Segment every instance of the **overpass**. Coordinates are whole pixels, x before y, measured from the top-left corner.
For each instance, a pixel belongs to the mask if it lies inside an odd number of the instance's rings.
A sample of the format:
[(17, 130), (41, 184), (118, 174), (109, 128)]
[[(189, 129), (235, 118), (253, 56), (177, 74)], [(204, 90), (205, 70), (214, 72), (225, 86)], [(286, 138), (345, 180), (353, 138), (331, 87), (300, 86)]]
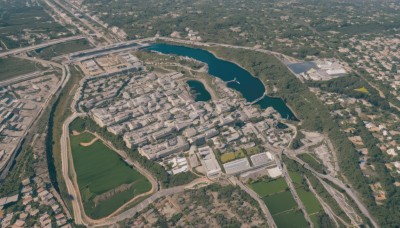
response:
[(24, 81), (38, 77), (42, 75), (43, 75), (44, 72), (42, 71), (35, 71), (35, 72), (23, 75), (9, 79), (2, 81), (0, 81), (0, 87), (4, 87), (13, 84), (23, 81)]
[(77, 35), (79, 36), (75, 36), (57, 39), (52, 40), (40, 44), (27, 47), (19, 48), (10, 50), (5, 52), (1, 52), (0, 54), (0, 58), (5, 57), (10, 55), (14, 55), (31, 51), (41, 48), (42, 48), (64, 42), (82, 39), (86, 38), (86, 36), (82, 35)]

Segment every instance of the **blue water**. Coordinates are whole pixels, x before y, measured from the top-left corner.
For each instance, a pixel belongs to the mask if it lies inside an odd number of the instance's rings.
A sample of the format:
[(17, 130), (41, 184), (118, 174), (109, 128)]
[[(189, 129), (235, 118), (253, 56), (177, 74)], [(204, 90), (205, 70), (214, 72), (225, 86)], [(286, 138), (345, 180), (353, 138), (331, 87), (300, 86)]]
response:
[(210, 94), (205, 87), (202, 82), (194, 80), (188, 80), (187, 83), (191, 89), (192, 90), (194, 91), (195, 95), (195, 101), (207, 101), (211, 100), (211, 96)]
[[(221, 79), (226, 82), (236, 79), (236, 82), (231, 82), (227, 84), (228, 87), (240, 92), (247, 101), (251, 102), (263, 96), (265, 92), (265, 88), (261, 80), (253, 76), (246, 70), (234, 63), (217, 58), (211, 53), (206, 50), (181, 46), (159, 43), (155, 43), (144, 49), (148, 50), (155, 51), (165, 54), (171, 54), (189, 57), (208, 64), (208, 73)], [(264, 98), (256, 103), (260, 108), (265, 109), (272, 106), (276, 111), (280, 113), (283, 118), (296, 119), (295, 115), (293, 113), (286, 105), (282, 99), (265, 96)]]

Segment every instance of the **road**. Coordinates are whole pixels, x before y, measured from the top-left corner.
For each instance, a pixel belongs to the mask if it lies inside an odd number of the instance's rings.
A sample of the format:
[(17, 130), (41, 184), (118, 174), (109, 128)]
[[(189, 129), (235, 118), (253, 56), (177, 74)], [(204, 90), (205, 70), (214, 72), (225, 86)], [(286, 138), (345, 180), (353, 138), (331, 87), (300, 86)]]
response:
[(364, 223), (363, 222), (362, 218), (360, 217), (353, 207), (349, 204), (348, 199), (345, 194), (342, 193), (327, 183), (322, 178), (318, 177), (317, 178), (326, 190), (335, 200), (338, 204), (342, 211), (347, 215), (350, 220), (352, 225), (355, 226), (359, 226)]
[(38, 62), (44, 64), (51, 65), (59, 68), (62, 69), (62, 76), (56, 87), (50, 92), (50, 94), (43, 103), (40, 108), (38, 112), (29, 125), (26, 129), (27, 129), (23, 134), (14, 151), (7, 164), (4, 168), (0, 170), (0, 180), (1, 180), (5, 179), (8, 174), (10, 168), (16, 156), (16, 152), (21, 146), (24, 140), (27, 135), (31, 130), (32, 127), (36, 122), (42, 114), (43, 112), (49, 104), (54, 95), (60, 91), (65, 85), (65, 81), (69, 80), (70, 74), (69, 76), (67, 69), (66, 71), (66, 66), (64, 66), (54, 62), (37, 59), (32, 58), (28, 57), (23, 57), (17, 56), (18, 58), (22, 58), (31, 61)]
[(352, 199), (356, 204), (361, 212), (369, 219), (374, 227), (379, 227), (379, 226), (373, 218), (370, 213), (359, 198), (352, 190), (352, 189), (348, 187), (340, 181), (340, 180), (329, 175), (326, 175), (319, 173), (313, 169), (306, 163), (294, 155), (287, 151), (282, 152), (289, 158), (299, 163), (305, 168), (312, 172), (315, 175), (320, 178), (325, 179), (330, 181), (340, 188), (346, 192), (348, 196), (352, 198)]
[(127, 210), (120, 214), (108, 219), (104, 222), (100, 224), (96, 224), (92, 227), (97, 227), (102, 226), (111, 225), (126, 219), (131, 218), (137, 213), (138, 213), (156, 201), (156, 200), (166, 196), (182, 193), (186, 190), (196, 188), (197, 185), (201, 185), (201, 187), (203, 187), (213, 182), (206, 178), (199, 178), (186, 185), (173, 187), (167, 189), (163, 189), (157, 192), (137, 205)]
[(230, 178), (230, 179), (233, 183), (234, 184), (238, 185), (241, 189), (251, 196), (253, 199), (257, 201), (259, 205), (267, 219), (268, 227), (272, 227), (275, 228), (277, 227), (273, 218), (268, 208), (264, 202), (259, 196), (259, 195), (247, 186), (245, 185), (235, 177)]
[(94, 28), (92, 24), (87, 21), (87, 20), (76, 15), (76, 13), (59, 1), (57, 0), (52, 0), (66, 11), (75, 17), (75, 19), (80, 21), (82, 23), (88, 28), (95, 34), (97, 38), (101, 38), (105, 40), (106, 42), (110, 44), (115, 43), (112, 41), (105, 35), (101, 32)]
[(76, 36), (73, 36), (64, 38), (56, 39), (51, 40), (40, 44), (27, 47), (20, 48), (9, 50), (11, 51), (1, 52), (0, 54), (0, 58), (5, 57), (10, 55), (14, 55), (31, 51), (53, 45), (69, 41), (77, 40), (81, 39), (86, 38), (86, 36), (80, 35)]
[(17, 83), (31, 79), (35, 78), (39, 76), (42, 76), (44, 72), (42, 71), (37, 71), (32, 73), (31, 73), (15, 77), (12, 78), (7, 80), (1, 81), (0, 82), (0, 87), (2, 86), (6, 86)]
[(88, 225), (84, 221), (82, 217), (82, 213), (81, 208), (79, 201), (78, 195), (72, 181), (69, 176), (69, 158), (68, 154), (69, 144), (69, 124), (76, 118), (85, 114), (81, 114), (74, 113), (68, 117), (66, 121), (63, 124), (62, 129), (62, 133), (60, 141), (61, 145), (61, 152), (62, 172), (63, 178), (66, 184), (67, 189), (72, 205), (75, 222), (77, 224)]
[(306, 175), (304, 177), (310, 190), (315, 196), (321, 205), (324, 211), (331, 219), (335, 223), (336, 227), (340, 227), (339, 224), (336, 219), (338, 219), (347, 227), (351, 226), (345, 222), (339, 217), (335, 214), (334, 213), (330, 206), (325, 203), (315, 190)]
[[(137, 196), (133, 199), (122, 206), (110, 215), (104, 218), (96, 220), (89, 218), (84, 211), (78, 186), (75, 177), (71, 181), (69, 166), (73, 167), (69, 151), (70, 151), (69, 140), (69, 124), (75, 119), (86, 115), (86, 114), (74, 112), (63, 124), (62, 128), (61, 143), (62, 174), (66, 184), (68, 193), (71, 199), (75, 221), (76, 224), (88, 226), (102, 226), (112, 224), (125, 219), (131, 217), (152, 203), (157, 199), (165, 196), (180, 193), (187, 189), (193, 188), (195, 185), (205, 183), (210, 183), (209, 179), (199, 178), (186, 185), (167, 189), (158, 190), (158, 184), (155, 178), (146, 170), (139, 165), (136, 161), (132, 161), (126, 154), (125, 152), (118, 150), (112, 146), (110, 142), (104, 140), (105, 144), (114, 150), (129, 163), (136, 168), (149, 179), (153, 186), (151, 192), (145, 193)], [(120, 214), (118, 214), (127, 206), (143, 196), (155, 193), (144, 201), (132, 208)], [(103, 140), (97, 133), (96, 136)], [(70, 170), (73, 174), (74, 170)]]
[(297, 203), (298, 206), (302, 211), (306, 220), (311, 228), (315, 227), (309, 216), (307, 212), (303, 203), (299, 197), (295, 188), (292, 181), (288, 171), (287, 170), (286, 165), (283, 163), (279, 164), (282, 168), (282, 173), (294, 198)]
[[(95, 18), (81, 9), (80, 7), (75, 5), (74, 2), (69, 1), (65, 1), (66, 6), (65, 4), (64, 6), (67, 7), (66, 5), (69, 5), (71, 11), (74, 10), (87, 18), (88, 18), (102, 27), (103, 27), (104, 30), (107, 30), (108, 28), (106, 24), (98, 19)], [(118, 35), (111, 31), (107, 34), (108, 35), (116, 42), (120, 42), (122, 41), (118, 36)]]

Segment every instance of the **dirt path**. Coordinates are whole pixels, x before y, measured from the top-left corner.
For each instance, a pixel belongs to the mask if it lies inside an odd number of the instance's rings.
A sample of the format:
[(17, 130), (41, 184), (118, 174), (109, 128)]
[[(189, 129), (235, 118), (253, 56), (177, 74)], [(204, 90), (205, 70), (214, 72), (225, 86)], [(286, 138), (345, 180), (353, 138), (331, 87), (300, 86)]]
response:
[(89, 142), (83, 143), (85, 142), (81, 142), (80, 145), (84, 147), (87, 147), (91, 145), (96, 142), (96, 141), (100, 138), (96, 137), (94, 138)]

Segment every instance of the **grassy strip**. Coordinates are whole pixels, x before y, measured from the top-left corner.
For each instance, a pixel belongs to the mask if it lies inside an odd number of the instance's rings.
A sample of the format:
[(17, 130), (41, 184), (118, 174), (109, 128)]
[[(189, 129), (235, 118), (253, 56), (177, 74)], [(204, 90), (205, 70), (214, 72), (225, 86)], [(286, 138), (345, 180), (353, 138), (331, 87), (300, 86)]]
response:
[(319, 160), (312, 155), (307, 153), (303, 154), (299, 154), (298, 157), (302, 160), (308, 164), (316, 171), (320, 173), (325, 173), (325, 169), (324, 167)]
[(26, 60), (13, 57), (10, 57), (6, 58), (0, 58), (0, 81), (5, 80), (12, 78), (16, 76), (22, 75), (34, 72), (39, 70), (43, 70), (45, 68), (40, 65), (37, 65), (36, 63)]
[(57, 101), (53, 104), (48, 121), (49, 121), (48, 134), (46, 140), (46, 150), (48, 161), (48, 165), (50, 173), (50, 178), (55, 188), (61, 195), (70, 211), (72, 210), (72, 205), (69, 199), (70, 199), (62, 174), (61, 153), (61, 147), (60, 140), (62, 132), (62, 125), (68, 116), (72, 114), (70, 107), (74, 95), (78, 85), (80, 80), (82, 76), (80, 72), (74, 68), (71, 68), (71, 77), (61, 92)]

